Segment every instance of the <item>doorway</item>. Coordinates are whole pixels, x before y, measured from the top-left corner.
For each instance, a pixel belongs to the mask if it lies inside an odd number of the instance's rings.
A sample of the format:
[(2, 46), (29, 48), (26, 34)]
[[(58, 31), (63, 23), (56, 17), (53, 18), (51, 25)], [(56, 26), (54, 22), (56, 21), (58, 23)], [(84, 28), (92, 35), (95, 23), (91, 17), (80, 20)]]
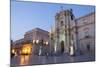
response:
[(61, 53), (64, 53), (64, 41), (61, 41)]
[(87, 50), (90, 51), (90, 45), (88, 43), (87, 48)]

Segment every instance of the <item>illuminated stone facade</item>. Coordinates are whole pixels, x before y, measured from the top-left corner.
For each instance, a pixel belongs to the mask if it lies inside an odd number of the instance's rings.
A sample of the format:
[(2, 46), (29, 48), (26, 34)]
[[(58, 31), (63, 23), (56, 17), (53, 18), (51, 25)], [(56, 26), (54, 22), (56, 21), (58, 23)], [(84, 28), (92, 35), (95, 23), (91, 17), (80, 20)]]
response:
[[(14, 45), (13, 49), (14, 47), (18, 49), (18, 52), (24, 52), (20, 54), (22, 54), (28, 52), (27, 54), (32, 54), (36, 55), (34, 54), (38, 55), (40, 52), (40, 55), (46, 53), (47, 50), (48, 52), (49, 48), (48, 46), (49, 42), (48, 44), (49, 38), (49, 32), (41, 29), (40, 28), (37, 28), (33, 29), (25, 33), (24, 38), (17, 40), (12, 44)], [(24, 49), (23, 47), (26, 46), (28, 47)], [(30, 47), (30, 45), (31, 45), (31, 46)], [(32, 53), (29, 53), (30, 52)]]
[(40, 28), (36, 28), (34, 29), (33, 29), (25, 33), (24, 37), (25, 41), (32, 41), (36, 40), (34, 41), (39, 40), (44, 40), (46, 42), (47, 41), (48, 43), (49, 37), (49, 32), (41, 29)]
[(54, 48), (51, 49), (51, 52), (58, 53), (70, 53), (70, 47), (76, 48), (74, 49), (76, 50), (77, 49), (76, 44), (76, 42), (77, 38), (75, 33), (77, 32), (76, 29), (75, 25), (76, 27), (75, 22), (75, 18), (72, 12), (72, 10), (62, 10), (62, 11), (56, 14), (55, 19), (55, 24), (53, 32), (51, 32), (51, 44), (52, 42), (51, 46), (52, 44)]

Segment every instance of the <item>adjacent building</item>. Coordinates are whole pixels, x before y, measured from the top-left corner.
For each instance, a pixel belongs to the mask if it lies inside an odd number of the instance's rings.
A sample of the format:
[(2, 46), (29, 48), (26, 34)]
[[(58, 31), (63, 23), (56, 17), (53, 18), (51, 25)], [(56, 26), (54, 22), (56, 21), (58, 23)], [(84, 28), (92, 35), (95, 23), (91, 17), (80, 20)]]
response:
[(17, 40), (13, 43), (14, 47), (15, 47), (19, 50), (17, 51), (20, 52), (22, 54), (27, 54), (25, 53), (30, 54), (35, 54), (33, 55), (37, 54), (42, 55), (40, 54), (46, 53), (46, 50), (49, 50), (49, 46), (48, 48), (49, 44), (48, 46), (49, 42), (48, 44), (49, 40), (49, 32), (39, 28), (34, 28), (36, 29), (33, 29), (25, 33), (24, 38)]
[[(24, 38), (25, 41), (27, 42), (28, 41), (33, 43), (32, 49), (33, 48), (32, 50), (33, 54), (38, 55), (42, 55), (43, 54), (44, 55), (45, 54), (47, 50), (50, 50), (48, 48), (49, 44), (48, 46), (49, 38), (49, 32), (39, 28), (35, 28), (35, 29), (29, 31), (25, 33)], [(46, 47), (47, 47), (47, 48), (46, 49)]]
[(34, 28), (36, 29), (33, 29), (25, 33), (24, 38), (25, 41), (29, 41), (36, 42), (34, 41), (45, 40), (43, 41), (48, 42), (49, 38), (49, 32), (39, 28)]
[(78, 44), (80, 45), (78, 45), (80, 49), (80, 50), (83, 54), (90, 53), (94, 54), (95, 52), (95, 12), (91, 12), (93, 13), (88, 14), (77, 19), (76, 20), (77, 24), (78, 38)]

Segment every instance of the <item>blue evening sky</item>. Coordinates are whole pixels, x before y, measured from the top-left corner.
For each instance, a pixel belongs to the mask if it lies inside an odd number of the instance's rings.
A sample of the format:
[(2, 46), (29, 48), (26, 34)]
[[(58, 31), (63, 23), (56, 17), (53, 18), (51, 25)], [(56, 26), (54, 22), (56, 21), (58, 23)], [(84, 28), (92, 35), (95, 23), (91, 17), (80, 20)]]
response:
[(11, 39), (15, 41), (16, 40), (23, 38), (25, 33), (26, 32), (30, 30), (32, 30), (32, 29), (37, 27), (45, 30), (50, 31), (51, 25), (52, 27), (55, 21), (55, 14), (61, 10), (61, 6), (63, 6), (63, 9), (67, 10), (68, 9), (73, 9), (73, 12), (76, 18), (80, 17), (95, 11), (95, 7), (93, 6), (91, 6), (87, 5), (89, 6), (83, 5), (85, 6), (81, 5), (77, 5), (67, 4), (48, 3), (32, 2), (25, 2), (15, 1), (11, 1)]

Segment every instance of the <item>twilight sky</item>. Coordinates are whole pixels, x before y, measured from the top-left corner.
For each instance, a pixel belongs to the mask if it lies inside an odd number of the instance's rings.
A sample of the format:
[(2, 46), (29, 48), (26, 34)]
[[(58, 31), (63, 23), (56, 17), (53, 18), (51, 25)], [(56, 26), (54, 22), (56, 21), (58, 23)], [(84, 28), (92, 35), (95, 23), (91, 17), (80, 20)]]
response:
[(30, 30), (32, 30), (32, 29), (37, 27), (45, 30), (50, 31), (51, 25), (52, 27), (55, 21), (55, 14), (61, 10), (61, 6), (63, 6), (63, 9), (67, 10), (68, 9), (73, 9), (73, 12), (76, 18), (80, 17), (95, 11), (95, 6), (83, 5), (79, 5), (65, 4), (49, 3), (33, 2), (16, 1), (14, 1), (12, 0), (11, 3), (11, 39), (15, 41), (16, 40), (23, 38), (25, 33), (26, 32)]

